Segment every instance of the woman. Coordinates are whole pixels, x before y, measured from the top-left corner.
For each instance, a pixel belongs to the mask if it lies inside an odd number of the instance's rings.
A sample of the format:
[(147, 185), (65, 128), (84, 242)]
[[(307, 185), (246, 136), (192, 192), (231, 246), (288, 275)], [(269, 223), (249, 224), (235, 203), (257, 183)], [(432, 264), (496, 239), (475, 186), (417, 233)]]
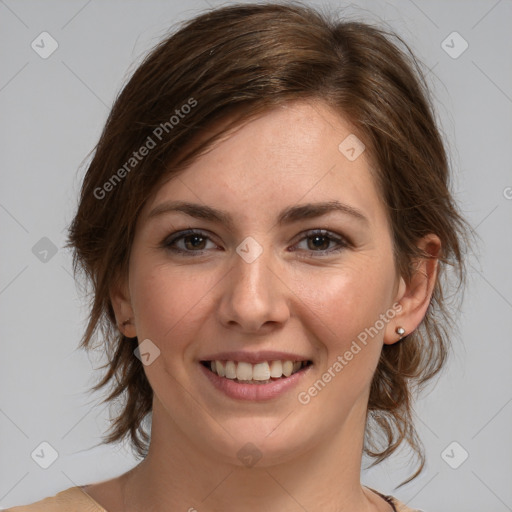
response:
[[(142, 462), (130, 471), (108, 481), (67, 489), (54, 497), (11, 511), (62, 510), (124, 512), (139, 510), (241, 511), (411, 511), (404, 503), (360, 484), (362, 451), (379, 463), (406, 442), (419, 458), (417, 477), (425, 460), (412, 421), (411, 392), (439, 372), (446, 359), (448, 312), (443, 301), (442, 278), (449, 264), (463, 277), (462, 245), (465, 227), (449, 190), (447, 158), (419, 67), (406, 45), (395, 36), (363, 23), (338, 21), (298, 3), (285, 4), (237, 4), (208, 12), (190, 21), (150, 52), (117, 99), (84, 180), (78, 210), (70, 228), (69, 245), (74, 249), (76, 270), (82, 270), (93, 285), (94, 299), (82, 346), (88, 348), (98, 330), (111, 357), (107, 373), (94, 390), (113, 382), (108, 400), (125, 399), (106, 442), (116, 442), (128, 435)], [(151, 419), (150, 434), (143, 427), (147, 418)]]

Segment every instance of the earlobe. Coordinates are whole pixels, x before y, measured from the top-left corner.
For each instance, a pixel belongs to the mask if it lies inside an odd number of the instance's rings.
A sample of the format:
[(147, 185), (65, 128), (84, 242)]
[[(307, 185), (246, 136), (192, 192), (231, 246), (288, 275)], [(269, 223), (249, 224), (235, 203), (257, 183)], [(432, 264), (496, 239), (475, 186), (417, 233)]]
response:
[(111, 288), (110, 298), (115, 315), (118, 328), (123, 335), (129, 338), (137, 337), (134, 319), (134, 312), (131, 303), (129, 291), (127, 285), (122, 285), (116, 284)]
[(408, 283), (401, 277), (396, 300), (401, 306), (400, 312), (395, 317), (386, 327), (384, 338), (384, 344), (394, 344), (414, 331), (421, 323), (426, 313), (431, 300), (438, 273), (438, 262), (441, 246), (441, 241), (435, 234), (428, 234), (419, 241), (418, 247), (429, 255), (415, 260), (412, 273)]

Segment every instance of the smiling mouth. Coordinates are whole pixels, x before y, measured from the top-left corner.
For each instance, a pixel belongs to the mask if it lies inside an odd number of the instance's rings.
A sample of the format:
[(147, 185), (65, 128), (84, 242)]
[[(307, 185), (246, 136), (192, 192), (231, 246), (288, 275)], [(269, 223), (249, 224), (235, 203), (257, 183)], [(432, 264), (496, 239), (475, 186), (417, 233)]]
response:
[(233, 381), (238, 383), (251, 384), (267, 384), (290, 376), (313, 364), (312, 361), (282, 361), (278, 360), (274, 361), (266, 361), (255, 364), (239, 361), (220, 361), (200, 361), (200, 363), (213, 373), (219, 376)]

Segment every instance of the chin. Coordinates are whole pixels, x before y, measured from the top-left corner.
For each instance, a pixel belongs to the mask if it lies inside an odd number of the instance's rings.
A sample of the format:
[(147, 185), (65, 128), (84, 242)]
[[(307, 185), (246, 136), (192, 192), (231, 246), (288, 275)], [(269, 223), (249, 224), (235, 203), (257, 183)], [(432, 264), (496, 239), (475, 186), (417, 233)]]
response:
[(296, 459), (301, 453), (305, 453), (315, 445), (315, 439), (320, 439), (320, 432), (317, 436), (304, 430), (304, 426), (284, 425), (286, 421), (286, 414), (276, 419), (266, 417), (258, 418), (232, 419), (223, 431), (220, 440), (213, 432), (209, 442), (203, 436), (203, 440), (208, 442), (210, 452), (214, 446), (212, 457), (223, 459), (227, 463), (242, 467), (270, 467)]

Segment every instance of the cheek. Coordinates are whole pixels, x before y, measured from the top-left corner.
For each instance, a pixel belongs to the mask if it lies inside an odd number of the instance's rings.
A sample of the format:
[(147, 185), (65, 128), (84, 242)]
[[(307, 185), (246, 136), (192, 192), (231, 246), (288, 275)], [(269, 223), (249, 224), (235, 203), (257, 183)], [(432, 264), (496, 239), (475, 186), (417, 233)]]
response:
[(300, 290), (300, 297), (309, 311), (312, 323), (311, 329), (319, 346), (319, 351), (326, 355), (321, 365), (328, 367), (340, 356), (349, 363), (344, 368), (344, 373), (351, 373), (355, 378), (364, 380), (371, 377), (378, 361), (382, 347), (385, 323), (382, 319), (390, 305), (393, 282), (389, 267), (385, 271), (382, 265), (367, 260), (366, 264), (347, 264), (337, 271), (331, 271), (322, 275), (317, 274), (314, 279), (303, 280)]
[(171, 266), (168, 262), (134, 266), (133, 278), (131, 282), (132, 302), (135, 314), (139, 340), (149, 338), (166, 353), (176, 353), (181, 350), (193, 339), (198, 327), (204, 323), (204, 310), (208, 305), (208, 296), (213, 290), (220, 278), (216, 273), (187, 266), (180, 267), (176, 265)]
[[(133, 276), (132, 297), (139, 343), (148, 338), (158, 347), (160, 353), (153, 363), (143, 368), (155, 394), (163, 404), (176, 400), (188, 377), (186, 367), (183, 363), (193, 345), (193, 341), (198, 338), (198, 331), (204, 323), (205, 309), (208, 299), (208, 292), (216, 282), (210, 274), (195, 272), (189, 268), (172, 267), (168, 264), (148, 265)], [(171, 382), (177, 385), (169, 387)], [(170, 393), (170, 388), (175, 391)]]
[(316, 314), (311, 316), (311, 330), (321, 355), (318, 378), (307, 387), (300, 389), (297, 397), (300, 403), (308, 406), (308, 413), (311, 418), (321, 418), (325, 424), (339, 425), (357, 403), (361, 406), (360, 415), (365, 413), (367, 401), (367, 394), (382, 351), (383, 327), (382, 314), (386, 312), (389, 302), (391, 282), (378, 277), (377, 272), (370, 271), (363, 273), (359, 270), (346, 268), (338, 274), (332, 274), (316, 280), (316, 284), (325, 286), (302, 288), (302, 297), (307, 308)]
[(323, 319), (327, 326), (332, 326), (336, 334), (344, 338), (348, 335), (358, 334), (354, 330), (363, 329), (374, 323), (379, 316), (389, 305), (393, 282), (389, 277), (390, 271), (384, 271), (371, 262), (367, 265), (345, 266), (338, 271), (333, 270), (323, 275), (316, 275), (314, 279), (304, 279), (303, 282), (307, 284), (301, 286), (301, 297), (313, 311)]

